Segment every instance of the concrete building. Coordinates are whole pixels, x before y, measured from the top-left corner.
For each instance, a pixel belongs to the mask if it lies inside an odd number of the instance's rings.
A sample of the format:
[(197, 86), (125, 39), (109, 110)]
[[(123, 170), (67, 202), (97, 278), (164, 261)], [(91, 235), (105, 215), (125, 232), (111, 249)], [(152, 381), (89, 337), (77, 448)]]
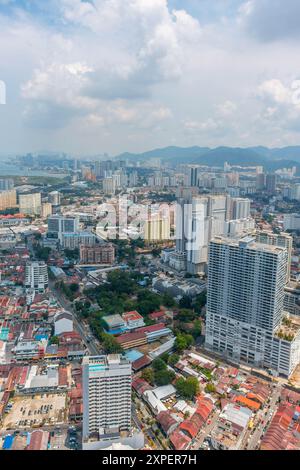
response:
[(61, 244), (64, 249), (75, 249), (82, 245), (85, 246), (94, 246), (96, 242), (97, 238), (93, 233), (89, 232), (75, 232), (73, 233), (62, 233), (61, 238)]
[(16, 190), (7, 190), (0, 193), (0, 211), (16, 207), (17, 205), (17, 199)]
[(115, 259), (115, 251), (114, 246), (110, 243), (104, 243), (106, 244), (101, 244), (93, 246), (86, 246), (80, 245), (80, 264), (113, 264)]
[(266, 175), (263, 173), (258, 173), (256, 177), (256, 188), (258, 191), (262, 191), (265, 187), (266, 183)]
[(276, 192), (277, 179), (277, 175), (275, 174), (267, 174), (266, 177), (266, 189), (268, 193), (272, 194)]
[(210, 244), (209, 252), (207, 302), (206, 333), (205, 345), (206, 349), (216, 352), (237, 363), (242, 362), (258, 367), (265, 367), (285, 376), (289, 376), (293, 371), (300, 360), (300, 319), (287, 314), (283, 311), (284, 289), (287, 272), (288, 254), (286, 248), (277, 246), (257, 243), (254, 237), (246, 237), (240, 240), (215, 237)]
[[(208, 246), (210, 241), (214, 236), (221, 235), (225, 235), (228, 229), (227, 222), (233, 220), (250, 220), (250, 200), (241, 198), (233, 198), (223, 195), (209, 195), (207, 196), (198, 196), (187, 199), (179, 199), (176, 211), (176, 253), (186, 254), (186, 270), (192, 274), (196, 274), (205, 273), (208, 257)], [(244, 230), (245, 223), (235, 226), (235, 232)], [(177, 264), (174, 258), (173, 267)], [(172, 254), (172, 261), (174, 257)]]
[(93, 437), (99, 440), (107, 435), (118, 434), (123, 431), (129, 431), (131, 427), (131, 389), (132, 375), (131, 362), (124, 357), (118, 354), (113, 354), (105, 356), (84, 357), (82, 362), (83, 380), (83, 441), (88, 440)]
[(48, 272), (46, 263), (41, 261), (34, 261), (26, 264), (25, 277), (25, 285), (27, 289), (33, 289), (38, 292), (44, 292), (48, 285)]
[(59, 206), (61, 203), (61, 193), (57, 191), (53, 191), (49, 193), (49, 202), (54, 206)]
[(273, 232), (265, 231), (260, 231), (256, 233), (256, 242), (276, 246), (283, 247), (287, 249), (288, 255), (287, 271), (286, 282), (288, 283), (290, 279), (291, 267), (292, 254), (293, 244), (293, 240), (292, 236), (287, 233), (274, 234)]
[(129, 330), (134, 329), (145, 326), (144, 320), (142, 316), (136, 311), (129, 311), (131, 312), (126, 312), (122, 314), (122, 317), (126, 324)]
[(296, 231), (300, 230), (300, 214), (294, 213), (292, 214), (284, 214), (283, 219), (283, 224), (284, 230), (289, 230)]
[(0, 178), (0, 191), (8, 191), (14, 188), (14, 180), (11, 178)]
[(114, 195), (116, 191), (116, 179), (112, 177), (108, 177), (103, 179), (103, 192), (108, 195)]
[(246, 219), (250, 217), (250, 200), (246, 198), (231, 198), (230, 203), (230, 213), (229, 218), (233, 220), (242, 219)]
[(145, 222), (144, 227), (144, 237), (145, 241), (162, 241), (170, 239), (170, 217), (162, 217), (158, 215), (154, 216)]
[(41, 215), (43, 218), (47, 218), (48, 216), (52, 215), (52, 204), (50, 203), (42, 203)]
[(23, 213), (27, 215), (41, 215), (42, 208), (41, 193), (36, 193), (32, 194), (20, 194), (19, 197), (19, 209), (21, 213)]
[(71, 313), (66, 311), (61, 311), (63, 312), (58, 312), (54, 317), (54, 335), (57, 336), (63, 333), (68, 333), (73, 331), (73, 317)]
[(48, 223), (47, 237), (51, 238), (55, 238), (62, 242), (63, 234), (68, 233), (74, 233), (79, 231), (79, 217), (74, 217), (57, 215), (53, 215), (48, 218), (47, 225)]

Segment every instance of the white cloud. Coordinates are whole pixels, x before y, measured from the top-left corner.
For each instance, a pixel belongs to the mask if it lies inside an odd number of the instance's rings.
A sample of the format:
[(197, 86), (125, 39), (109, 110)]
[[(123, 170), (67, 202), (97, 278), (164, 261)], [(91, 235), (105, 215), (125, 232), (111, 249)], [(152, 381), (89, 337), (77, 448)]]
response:
[(296, 37), (300, 36), (299, 22), (300, 10), (300, 4), (299, 0), (249, 0), (244, 3), (240, 9), (240, 13), (239, 22), (246, 30), (250, 34), (263, 41), (274, 41)]
[(237, 109), (237, 105), (233, 102), (229, 100), (226, 100), (226, 101), (216, 106), (217, 114), (220, 116), (225, 117), (233, 115)]
[[(203, 16), (201, 22), (185, 10), (185, 2), (171, 2), (177, 9), (171, 10), (168, 0), (50, 0), (36, 3), (34, 13), (30, 13), (31, 2), (26, 2), (26, 9), (7, 7), (10, 15), (0, 15), (0, 57), (3, 65), (0, 78), (7, 85), (7, 106), (0, 108), (0, 123), (2, 130), (2, 149), (14, 147), (18, 151), (29, 151), (56, 145), (63, 150), (86, 153), (103, 150), (114, 153), (130, 150), (135, 151), (172, 143), (178, 145), (269, 145), (281, 139), (284, 143), (289, 137), (292, 144), (299, 140), (299, 120), (300, 86), (295, 78), (299, 77), (298, 57), (299, 53), (299, 37), (292, 21), (292, 32), (285, 31), (286, 16), (292, 13), (298, 22), (296, 3), (289, 0), (288, 12), (283, 11), (284, 2), (261, 0), (240, 1), (242, 8), (237, 11), (238, 0), (225, 0), (232, 14), (225, 15), (225, 8), (212, 7), (211, 12), (224, 12), (219, 17), (210, 15), (207, 24)], [(197, 0), (187, 4), (196, 6)], [(11, 134), (17, 137), (12, 143)]]
[[(35, 71), (33, 77), (22, 85), (22, 96), (28, 103), (25, 116), (30, 117), (36, 112), (35, 119), (31, 120), (31, 124), (37, 122), (47, 124), (47, 114), (51, 120), (53, 112), (63, 112), (65, 117), (64, 122), (72, 118), (71, 108), (75, 113), (101, 106), (107, 107), (102, 101), (128, 101), (124, 108), (112, 113), (120, 121), (126, 123), (133, 119), (136, 105), (128, 103), (132, 100), (148, 101), (152, 94), (154, 87), (162, 83), (177, 80), (182, 76), (188, 48), (193, 42), (198, 41), (201, 34), (198, 21), (182, 10), (172, 12), (168, 10), (166, 0), (131, 0), (125, 4), (124, 0), (95, 0), (93, 4), (74, 0), (62, 0), (61, 7), (65, 20), (77, 26), (77, 31), (72, 40), (56, 35), (48, 39), (56, 51), (55, 60), (51, 57)], [(84, 28), (80, 33), (80, 45), (76, 55), (78, 27)], [(65, 62), (66, 53), (77, 58), (76, 62)], [(159, 115), (171, 111), (164, 111), (169, 108), (161, 104), (158, 111)], [(39, 120), (38, 115), (41, 111), (43, 119)], [(45, 113), (48, 105), (49, 113)]]

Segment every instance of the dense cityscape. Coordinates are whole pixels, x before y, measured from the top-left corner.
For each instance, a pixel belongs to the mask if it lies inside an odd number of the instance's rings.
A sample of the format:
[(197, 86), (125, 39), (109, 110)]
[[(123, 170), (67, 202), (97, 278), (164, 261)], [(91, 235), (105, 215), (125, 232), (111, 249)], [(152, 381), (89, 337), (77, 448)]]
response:
[(24, 450), (124, 449), (173, 450), (294, 450), (300, 448), (299, 418), (300, 414), (300, 344), (299, 223), (300, 180), (297, 176), (297, 166), (269, 172), (262, 166), (233, 165), (225, 161), (222, 166), (172, 164), (162, 158), (77, 160), (63, 155), (50, 156), (29, 154), (18, 158), (12, 163), (26, 172), (47, 171), (49, 176), (13, 176), (0, 178), (0, 246), (1, 250), (0, 315), (0, 387), (1, 449)]
[(3, 468), (19, 458), (21, 466), (50, 465), (118, 465), (131, 470), (143, 465), (211, 465), (216, 458), (222, 467), (231, 459), (233, 466), (241, 454), (241, 466), (285, 465), (300, 448), (300, 147), (299, 0), (0, 0), (0, 461)]

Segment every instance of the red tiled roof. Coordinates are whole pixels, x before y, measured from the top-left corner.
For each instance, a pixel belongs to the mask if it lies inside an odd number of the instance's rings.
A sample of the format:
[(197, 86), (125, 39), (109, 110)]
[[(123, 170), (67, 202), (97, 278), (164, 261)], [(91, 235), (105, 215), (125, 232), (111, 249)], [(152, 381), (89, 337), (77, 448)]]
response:
[(157, 311), (155, 312), (154, 312), (148, 315), (150, 319), (154, 320), (157, 319), (161, 318), (166, 316), (165, 311)]
[(171, 427), (176, 425), (177, 423), (177, 421), (171, 416), (170, 412), (166, 411), (162, 411), (157, 415), (157, 419), (166, 435), (169, 431)]
[(49, 432), (45, 431), (37, 430), (39, 431), (34, 431), (32, 432), (29, 445), (27, 446), (27, 450), (47, 450), (47, 446), (49, 439)]
[(132, 367), (134, 371), (137, 371), (141, 369), (141, 368), (145, 367), (150, 364), (151, 364), (151, 359), (147, 356), (145, 355), (140, 358), (134, 361), (133, 360)]
[(191, 441), (191, 439), (186, 435), (177, 429), (170, 435), (170, 440), (175, 450), (186, 450)]
[(143, 318), (137, 311), (129, 311), (131, 312), (127, 312), (123, 313), (122, 317), (126, 322), (128, 321), (139, 320)]

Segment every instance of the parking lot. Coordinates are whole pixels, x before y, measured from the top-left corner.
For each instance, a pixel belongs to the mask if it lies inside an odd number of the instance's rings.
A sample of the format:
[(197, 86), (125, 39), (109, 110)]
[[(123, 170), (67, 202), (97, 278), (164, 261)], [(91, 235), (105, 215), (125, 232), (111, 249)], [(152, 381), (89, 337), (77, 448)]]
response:
[(45, 425), (51, 425), (65, 422), (66, 412), (66, 393), (61, 393), (59, 394), (47, 394), (22, 397), (20, 396), (13, 399), (10, 411), (5, 415), (3, 423), (3, 429), (8, 429), (38, 427)]

